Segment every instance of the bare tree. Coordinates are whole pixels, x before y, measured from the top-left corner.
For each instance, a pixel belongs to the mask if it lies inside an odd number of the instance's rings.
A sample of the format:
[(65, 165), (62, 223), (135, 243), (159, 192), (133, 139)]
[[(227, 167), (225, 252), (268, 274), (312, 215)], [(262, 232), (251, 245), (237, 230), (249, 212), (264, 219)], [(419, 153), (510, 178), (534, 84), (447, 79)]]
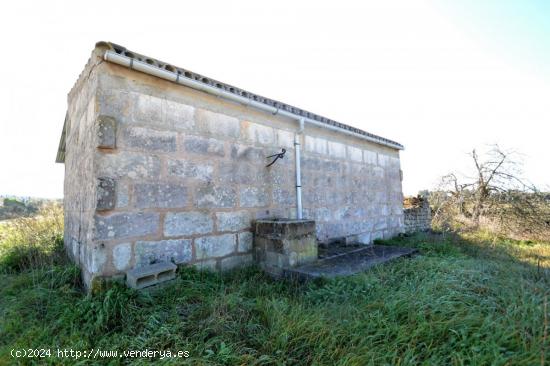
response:
[(456, 173), (449, 174), (442, 178), (442, 182), (435, 196), (434, 219), (447, 224), (451, 220), (462, 217), (468, 220), (475, 227), (479, 227), (481, 217), (485, 218), (494, 223), (497, 222), (503, 228), (528, 235), (546, 235), (550, 230), (550, 202), (549, 195), (540, 192), (532, 185), (522, 178), (521, 161), (518, 154), (513, 151), (501, 149), (498, 145), (494, 145), (484, 154), (480, 154), (474, 149), (469, 155), (472, 160), (472, 175), (459, 178)]

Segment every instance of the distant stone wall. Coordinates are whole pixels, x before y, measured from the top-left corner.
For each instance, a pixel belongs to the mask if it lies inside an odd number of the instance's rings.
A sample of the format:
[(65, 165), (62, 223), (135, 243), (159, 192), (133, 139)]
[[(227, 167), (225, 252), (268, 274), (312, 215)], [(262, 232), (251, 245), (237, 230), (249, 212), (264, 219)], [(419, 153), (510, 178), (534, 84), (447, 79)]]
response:
[[(66, 149), (66, 207), (70, 210), (66, 235), (71, 252), (79, 252), (87, 284), (95, 277), (119, 275), (130, 269), (161, 261), (223, 270), (253, 262), (252, 221), (261, 218), (295, 218), (294, 134), (297, 129), (296, 121), (259, 111), (106, 62), (98, 63), (83, 73), (94, 83), (83, 88), (95, 88), (92, 93), (73, 93), (70, 110), (71, 130)], [(378, 238), (389, 238), (404, 230), (399, 151), (326, 129), (307, 126), (300, 139), (302, 148), (302, 178), (304, 218), (316, 220), (317, 240), (328, 241), (332, 238), (352, 236), (366, 243)], [(285, 157), (268, 169), (266, 156), (280, 152), (282, 147), (287, 150)]]
[(404, 201), (404, 216), (405, 232), (410, 233), (422, 231), (426, 231), (431, 229), (431, 209), (429, 204), (429, 200), (427, 195), (424, 196), (420, 195), (416, 197), (407, 197)]

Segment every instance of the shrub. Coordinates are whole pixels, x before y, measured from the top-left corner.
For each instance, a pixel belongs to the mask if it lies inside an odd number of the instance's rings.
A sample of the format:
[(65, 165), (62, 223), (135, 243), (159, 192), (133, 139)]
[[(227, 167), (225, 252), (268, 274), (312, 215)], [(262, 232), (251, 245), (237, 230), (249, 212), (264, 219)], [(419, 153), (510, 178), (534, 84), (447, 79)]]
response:
[(1, 228), (2, 234), (0, 237), (0, 271), (7, 272), (20, 272), (65, 263), (65, 255), (63, 247), (63, 213), (61, 205), (57, 203), (42, 206), (37, 215), (30, 217), (23, 217), (15, 219), (3, 224)]

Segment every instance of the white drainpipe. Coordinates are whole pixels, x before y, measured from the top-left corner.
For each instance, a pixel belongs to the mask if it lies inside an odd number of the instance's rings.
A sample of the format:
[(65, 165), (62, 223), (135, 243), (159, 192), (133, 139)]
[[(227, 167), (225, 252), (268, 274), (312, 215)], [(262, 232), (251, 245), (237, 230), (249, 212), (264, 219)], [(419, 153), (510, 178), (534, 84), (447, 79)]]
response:
[(303, 218), (302, 201), (301, 171), (300, 145), (300, 136), (304, 129), (304, 120), (302, 117), (299, 121), (299, 129), (295, 136), (294, 147), (295, 145), (295, 158), (296, 190), (296, 218), (301, 220)]
[(105, 60), (113, 63), (186, 86), (195, 89), (202, 91), (269, 112), (272, 114), (278, 114), (299, 121), (299, 130), (295, 135), (295, 140), (294, 144), (295, 148), (296, 180), (296, 213), (297, 219), (302, 219), (301, 179), (300, 137), (304, 129), (304, 123), (308, 123), (319, 127), (335, 131), (396, 149), (402, 150), (403, 146), (393, 143), (389, 141), (379, 140), (375, 138), (321, 122), (308, 118), (271, 106), (253, 100), (195, 80), (181, 75), (176, 72), (170, 71), (109, 50), (105, 52), (104, 57)]

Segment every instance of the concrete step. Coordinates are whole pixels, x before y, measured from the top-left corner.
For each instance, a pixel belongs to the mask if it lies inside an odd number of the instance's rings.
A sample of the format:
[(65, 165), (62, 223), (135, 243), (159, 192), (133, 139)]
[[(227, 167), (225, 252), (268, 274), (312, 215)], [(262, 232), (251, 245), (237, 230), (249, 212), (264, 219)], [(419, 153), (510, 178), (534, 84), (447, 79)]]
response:
[(349, 276), (366, 270), (376, 265), (383, 263), (402, 257), (408, 257), (418, 253), (417, 249), (392, 246), (376, 245), (370, 245), (362, 248), (355, 249), (342, 254), (339, 254), (321, 259), (313, 263), (291, 268), (284, 269), (284, 275), (290, 278), (302, 280), (308, 280), (321, 277), (330, 278), (341, 276)]
[(175, 278), (177, 266), (175, 264), (168, 262), (158, 263), (133, 269), (126, 272), (126, 281), (128, 286), (135, 289), (140, 289), (158, 284)]

